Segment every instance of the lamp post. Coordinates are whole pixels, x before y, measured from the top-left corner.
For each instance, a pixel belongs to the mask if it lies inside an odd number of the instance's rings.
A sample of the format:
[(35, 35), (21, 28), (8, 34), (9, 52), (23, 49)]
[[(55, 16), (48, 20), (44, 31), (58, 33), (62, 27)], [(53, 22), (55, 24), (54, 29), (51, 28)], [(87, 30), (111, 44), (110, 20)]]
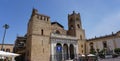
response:
[(3, 37), (1, 49), (3, 51), (4, 39), (5, 39), (6, 31), (9, 27), (9, 26), (10, 25), (6, 24), (2, 26), (4, 27), (2, 28), (5, 28)]

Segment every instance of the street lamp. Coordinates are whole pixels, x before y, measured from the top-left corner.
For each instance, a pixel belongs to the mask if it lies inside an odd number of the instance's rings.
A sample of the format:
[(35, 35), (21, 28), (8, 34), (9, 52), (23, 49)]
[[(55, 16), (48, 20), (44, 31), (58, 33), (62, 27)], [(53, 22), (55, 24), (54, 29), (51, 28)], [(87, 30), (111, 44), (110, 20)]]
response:
[(5, 39), (6, 31), (9, 27), (9, 26), (10, 25), (6, 24), (2, 26), (4, 27), (2, 28), (5, 28), (3, 37), (1, 49), (3, 51), (4, 39)]

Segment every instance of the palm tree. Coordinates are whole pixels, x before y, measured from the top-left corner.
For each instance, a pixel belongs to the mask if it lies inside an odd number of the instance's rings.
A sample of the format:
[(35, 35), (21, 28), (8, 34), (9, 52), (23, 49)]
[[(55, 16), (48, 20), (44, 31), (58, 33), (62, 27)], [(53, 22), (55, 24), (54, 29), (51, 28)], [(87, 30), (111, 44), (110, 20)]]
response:
[(10, 27), (8, 26), (10, 25), (6, 24), (2, 26), (4, 27), (2, 28), (5, 28), (3, 37), (1, 49), (3, 51), (4, 48), (3, 48), (5, 36), (6, 34), (6, 30)]

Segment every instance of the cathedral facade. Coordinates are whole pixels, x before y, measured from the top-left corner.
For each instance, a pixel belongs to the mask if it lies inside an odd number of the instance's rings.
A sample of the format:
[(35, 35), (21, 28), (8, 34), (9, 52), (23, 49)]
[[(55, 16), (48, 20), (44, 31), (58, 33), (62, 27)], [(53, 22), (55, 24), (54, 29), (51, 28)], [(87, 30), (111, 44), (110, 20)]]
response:
[(110, 53), (114, 53), (114, 49), (116, 48), (120, 48), (120, 44), (119, 46), (120, 40), (120, 31), (119, 31), (116, 33), (112, 33), (112, 34), (99, 37), (92, 38), (90, 39), (86, 39), (85, 36), (85, 31), (82, 27), (82, 25), (80, 15), (79, 13), (75, 13), (74, 10), (72, 14), (68, 14), (68, 30), (66, 30), (65, 31), (64, 26), (63, 27), (60, 23), (56, 22), (51, 22), (50, 18), (49, 16), (38, 13), (38, 11), (37, 9), (33, 9), (32, 12), (29, 22), (28, 21), (27, 31), (26, 35), (22, 37), (17, 37), (16, 41), (15, 42), (14, 52), (22, 55), (16, 58), (17, 60), (18, 61), (22, 59), (23, 59), (22, 61), (56, 61), (61, 61), (72, 60), (79, 57), (78, 56), (78, 55), (87, 54), (96, 54), (96, 56), (99, 52), (104, 50), (106, 52), (104, 52), (105, 54)]
[(63, 26), (57, 22), (52, 22), (50, 21), (50, 17), (42, 14), (39, 14), (37, 10), (35, 9), (33, 9), (31, 17), (28, 23), (27, 37), (26, 44), (26, 60), (31, 61), (41, 61), (39, 60), (46, 61), (58, 61), (67, 60), (71, 59), (71, 60), (79, 56), (77, 55), (79, 54), (83, 54), (85, 53), (84, 49), (85, 37), (85, 33), (83, 29), (82, 28), (81, 20), (80, 15), (79, 13), (75, 13), (74, 10), (72, 14), (68, 14), (68, 30), (65, 30)]

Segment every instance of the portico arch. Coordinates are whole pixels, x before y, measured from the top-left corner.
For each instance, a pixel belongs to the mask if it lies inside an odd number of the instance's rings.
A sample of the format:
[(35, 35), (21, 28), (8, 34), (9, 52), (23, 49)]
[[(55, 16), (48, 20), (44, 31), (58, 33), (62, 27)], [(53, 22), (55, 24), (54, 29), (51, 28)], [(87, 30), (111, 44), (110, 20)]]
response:
[(56, 57), (57, 61), (62, 61), (62, 45), (59, 43), (57, 43), (56, 46)]
[(70, 52), (70, 59), (74, 59), (75, 55), (74, 54), (74, 45), (72, 44), (71, 43), (69, 48)]
[(69, 59), (68, 50), (68, 46), (69, 45), (65, 44), (64, 43), (63, 48), (64, 60), (65, 60)]

